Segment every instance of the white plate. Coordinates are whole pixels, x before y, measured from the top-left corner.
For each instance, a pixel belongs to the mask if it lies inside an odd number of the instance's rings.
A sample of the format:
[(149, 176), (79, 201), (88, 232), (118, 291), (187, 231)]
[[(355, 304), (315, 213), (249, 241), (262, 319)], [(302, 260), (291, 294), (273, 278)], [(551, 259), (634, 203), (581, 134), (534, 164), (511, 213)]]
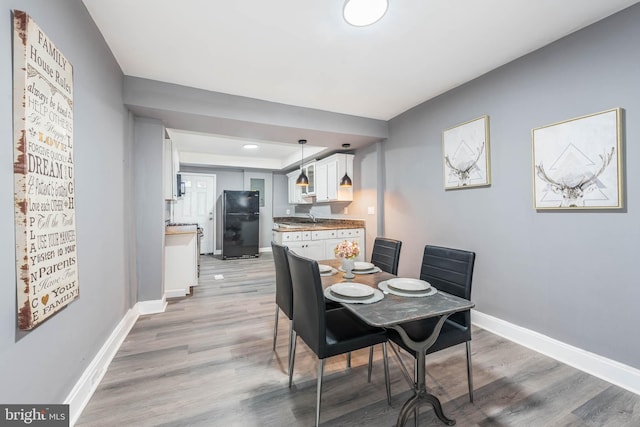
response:
[(395, 289), (388, 286), (388, 281), (383, 281), (378, 284), (378, 288), (384, 292), (403, 297), (416, 298), (421, 297), (425, 297), (433, 295), (437, 293), (437, 289), (435, 287), (431, 287), (427, 290), (423, 292), (403, 292)]
[(320, 276), (324, 277), (329, 276), (331, 276), (339, 272), (338, 271), (338, 270), (334, 268), (331, 268), (330, 271), (326, 272), (322, 272), (321, 271)]
[(342, 297), (332, 292), (331, 291), (331, 287), (329, 287), (324, 290), (324, 297), (332, 301), (343, 303), (358, 304), (369, 304), (377, 302), (384, 299), (384, 293), (377, 289), (372, 289), (373, 293), (371, 296), (363, 298), (356, 298)]
[(369, 297), (374, 294), (374, 289), (366, 285), (353, 282), (343, 282), (341, 283), (335, 284), (329, 287), (332, 293), (337, 295), (341, 297), (354, 298), (362, 298)]
[(379, 267), (373, 267), (375, 268), (364, 270), (353, 270), (352, 273), (362, 275), (366, 274), (370, 274), (379, 272), (383, 271), (378, 268)]
[(360, 262), (356, 261), (355, 263), (354, 261), (354, 271), (358, 270), (370, 270), (374, 268), (375, 267), (374, 264), (367, 262)]
[(332, 269), (332, 267), (328, 265), (320, 264), (318, 264), (320, 274), (321, 273), (327, 273), (331, 271)]
[(388, 280), (387, 283), (389, 287), (402, 292), (425, 292), (432, 286), (427, 282), (422, 280), (410, 278), (394, 278)]

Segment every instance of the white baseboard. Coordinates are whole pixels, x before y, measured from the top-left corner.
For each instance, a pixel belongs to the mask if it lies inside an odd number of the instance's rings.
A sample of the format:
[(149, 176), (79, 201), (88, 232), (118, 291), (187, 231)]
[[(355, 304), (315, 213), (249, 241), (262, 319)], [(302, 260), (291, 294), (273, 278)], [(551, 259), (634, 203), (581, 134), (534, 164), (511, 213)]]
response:
[(126, 314), (113, 331), (84, 372), (63, 403), (70, 405), (70, 426), (73, 427), (104, 376), (112, 360), (140, 315), (146, 314), (163, 313), (167, 305), (166, 298), (158, 300), (138, 302), (132, 309), (128, 310)]
[(639, 395), (640, 395), (640, 370), (618, 362), (567, 344), (536, 332), (510, 323), (495, 317), (473, 310), (471, 314), (473, 324), (495, 334), (505, 338), (564, 363)]
[(91, 362), (73, 388), (63, 403), (70, 405), (70, 426), (74, 426), (99, 384), (107, 370), (109, 365), (138, 318), (139, 314), (137, 308), (135, 307), (128, 311), (113, 331)]
[[(269, 246), (270, 247), (259, 248), (259, 253), (266, 252), (272, 252), (272, 248)], [(215, 250), (213, 254), (216, 255), (220, 255), (222, 254), (222, 250)]]
[(160, 300), (154, 300), (138, 302), (135, 307), (139, 315), (153, 314), (160, 313), (164, 312), (166, 308), (167, 304), (165, 296)]
[(189, 289), (178, 289), (174, 290), (166, 290), (164, 296), (165, 300), (168, 298), (172, 298), (183, 297), (188, 294), (189, 294)]

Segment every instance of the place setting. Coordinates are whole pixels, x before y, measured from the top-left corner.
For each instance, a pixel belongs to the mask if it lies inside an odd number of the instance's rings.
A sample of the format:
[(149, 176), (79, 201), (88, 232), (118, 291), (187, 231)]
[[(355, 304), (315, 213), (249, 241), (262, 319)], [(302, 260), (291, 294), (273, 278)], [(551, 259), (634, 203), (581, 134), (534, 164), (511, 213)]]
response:
[(341, 282), (328, 287), (324, 291), (324, 297), (332, 301), (344, 303), (369, 304), (377, 302), (383, 299), (384, 297), (383, 293), (379, 290), (363, 284), (355, 282)]
[(338, 271), (338, 270), (334, 268), (329, 265), (322, 264), (318, 264), (319, 272), (320, 272), (320, 276), (331, 276), (339, 272)]
[(411, 278), (394, 278), (378, 283), (378, 288), (384, 292), (398, 296), (407, 297), (424, 297), (431, 296), (437, 293), (437, 289), (433, 287), (427, 282), (423, 280)]
[[(350, 271), (354, 274), (371, 274), (376, 273), (381, 271), (381, 269), (373, 264), (374, 263), (366, 262), (355, 261), (353, 269)], [(341, 267), (338, 269), (343, 272), (346, 271)]]

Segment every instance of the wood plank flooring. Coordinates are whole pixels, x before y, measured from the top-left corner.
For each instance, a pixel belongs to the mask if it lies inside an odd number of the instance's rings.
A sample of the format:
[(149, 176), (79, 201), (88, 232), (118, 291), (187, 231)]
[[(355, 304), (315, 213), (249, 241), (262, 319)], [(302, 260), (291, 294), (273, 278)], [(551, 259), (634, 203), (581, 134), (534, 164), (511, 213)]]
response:
[[(272, 352), (275, 289), (273, 259), (269, 253), (255, 259), (222, 261), (212, 256), (202, 256), (200, 284), (190, 296), (170, 300), (166, 313), (141, 316), (112, 362), (103, 380), (78, 421), (77, 426), (311, 426), (314, 422), (317, 360), (302, 341), (298, 341), (293, 387), (288, 389), (287, 364), (288, 319), (280, 314), (277, 350)], [(472, 342), (475, 397), (473, 405), (468, 400), (464, 344), (427, 356), (427, 385), (442, 400), (445, 414), (457, 420), (457, 426), (640, 426), (640, 397), (582, 372), (476, 327)], [(326, 361), (320, 424), (328, 426), (394, 426), (401, 406), (411, 395), (394, 356), (390, 353), (392, 406), (386, 404), (381, 349), (377, 346), (372, 381), (367, 383), (367, 350), (353, 352), (352, 369), (346, 369), (345, 357), (339, 356)], [(422, 406), (419, 420), (421, 426), (443, 426), (429, 406)], [(405, 362), (411, 367), (412, 360), (407, 355)]]

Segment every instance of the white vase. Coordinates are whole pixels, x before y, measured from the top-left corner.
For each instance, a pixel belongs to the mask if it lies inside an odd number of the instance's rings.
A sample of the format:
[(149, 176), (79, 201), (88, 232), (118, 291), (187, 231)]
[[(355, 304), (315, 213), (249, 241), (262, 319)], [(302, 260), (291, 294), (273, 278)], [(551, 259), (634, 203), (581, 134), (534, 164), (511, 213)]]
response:
[(344, 272), (343, 278), (347, 279), (351, 279), (355, 278), (355, 276), (352, 272), (355, 266), (354, 261), (355, 263), (354, 258), (341, 258), (341, 267)]

